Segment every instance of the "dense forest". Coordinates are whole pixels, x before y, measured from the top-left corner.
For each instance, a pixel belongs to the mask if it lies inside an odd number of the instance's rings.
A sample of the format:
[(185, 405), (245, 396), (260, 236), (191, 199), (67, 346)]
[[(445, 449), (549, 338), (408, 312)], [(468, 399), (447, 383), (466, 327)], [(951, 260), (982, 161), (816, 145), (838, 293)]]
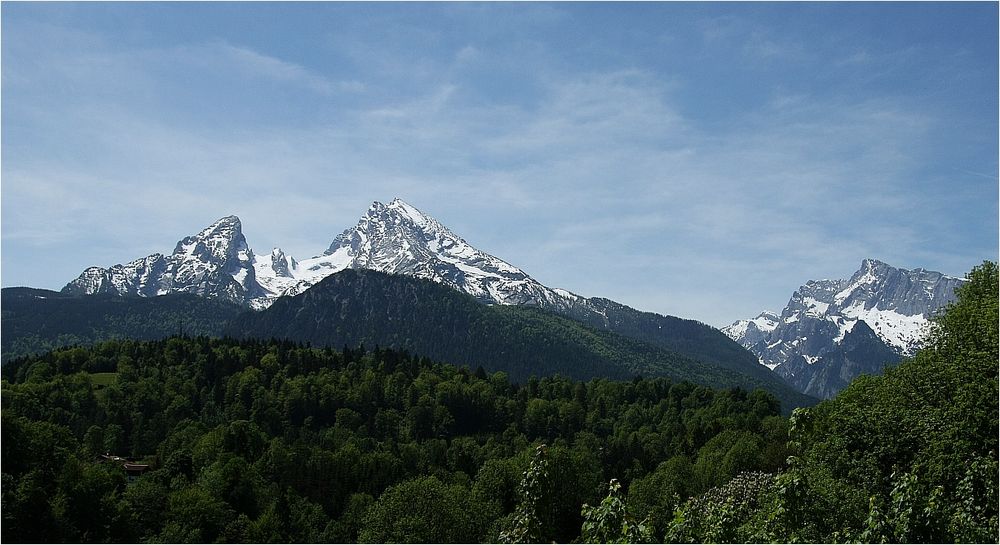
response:
[[(438, 363), (401, 351), (373, 347), (313, 348), (291, 342), (176, 337), (160, 341), (115, 341), (15, 359), (2, 367), (2, 537), (4, 541), (51, 542), (564, 542), (996, 542), (998, 538), (998, 279), (996, 263), (985, 263), (971, 272), (956, 301), (936, 320), (926, 349), (880, 377), (862, 376), (836, 398), (783, 418), (777, 399), (762, 390), (714, 389), (665, 378), (575, 381), (558, 375), (512, 382), (506, 374)], [(136, 477), (125, 473), (125, 461), (100, 455), (117, 455), (148, 471)]]
[[(580, 505), (600, 499), (601, 483), (614, 475), (627, 483), (651, 474), (663, 459), (686, 472), (678, 484), (683, 495), (706, 490), (745, 470), (776, 470), (785, 458), (786, 425), (775, 399), (764, 392), (720, 391), (664, 379), (584, 383), (556, 377), (530, 380), (518, 387), (504, 376), (443, 365), (392, 350), (317, 350), (286, 343), (174, 338), (158, 342), (121, 341), (60, 351), (7, 364), (3, 396), (3, 471), (13, 493), (4, 497), (4, 539), (34, 541), (122, 540), (209, 541), (342, 541), (347, 540), (496, 541), (494, 522), (514, 509), (520, 475), (536, 445), (545, 442), (553, 476), (546, 539), (571, 540), (581, 531)], [(447, 517), (424, 528), (438, 533), (399, 534), (392, 503), (406, 494), (440, 496), (441, 505), (428, 504), (428, 515)], [(128, 486), (120, 468), (94, 461), (102, 452), (148, 461), (156, 469)]]

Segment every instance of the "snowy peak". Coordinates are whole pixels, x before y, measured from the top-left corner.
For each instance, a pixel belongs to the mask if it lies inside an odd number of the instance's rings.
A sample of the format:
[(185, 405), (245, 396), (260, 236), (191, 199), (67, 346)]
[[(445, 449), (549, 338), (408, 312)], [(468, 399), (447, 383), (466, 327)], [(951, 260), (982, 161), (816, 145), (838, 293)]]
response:
[(331, 255), (349, 246), (355, 255), (359, 255), (364, 244), (370, 249), (393, 239), (414, 238), (429, 241), (433, 239), (439, 239), (446, 248), (461, 246), (474, 250), (465, 241), (445, 227), (436, 220), (396, 197), (388, 206), (375, 200), (354, 228), (347, 229), (337, 237), (324, 254)]
[(520, 269), (475, 248), (436, 220), (397, 197), (387, 205), (377, 201), (371, 205), (355, 226), (339, 234), (323, 254), (303, 261), (290, 271), (296, 282), (290, 283), (262, 281), (280, 288), (273, 295), (288, 295), (298, 293), (330, 274), (348, 268), (368, 269), (395, 274), (403, 274), (436, 281), (472, 295), (485, 303), (506, 304), (539, 304), (562, 297), (532, 279)]
[(895, 268), (876, 260), (867, 259), (862, 262), (862, 266), (835, 296), (834, 301), (841, 309), (851, 308), (868, 310), (875, 309), (895, 312), (902, 315), (912, 316), (921, 315), (926, 318), (943, 305), (940, 301), (950, 301), (953, 297), (954, 288), (961, 284), (963, 280), (920, 268), (909, 270)]
[[(767, 338), (770, 333), (777, 327), (781, 320), (781, 317), (774, 313), (769, 311), (764, 311), (753, 319), (747, 320), (740, 320), (726, 327), (722, 328), (722, 332), (731, 338), (741, 343), (745, 347), (753, 346)], [(774, 365), (769, 365), (764, 360), (759, 360), (761, 364), (773, 369)]]
[(240, 219), (234, 215), (222, 217), (196, 234), (180, 239), (170, 256), (155, 254), (121, 265), (88, 268), (63, 289), (68, 292), (152, 296), (181, 291), (226, 298), (254, 308), (266, 308), (279, 296), (297, 294), (329, 275), (347, 268), (362, 268), (429, 279), (443, 283), (470, 294), (487, 303), (512, 304), (538, 304), (561, 297), (506, 262), (476, 249), (431, 217), (397, 197), (388, 204), (374, 201), (355, 226), (339, 234), (324, 253), (300, 262), (275, 247), (270, 255), (255, 256), (244, 236)]
[(111, 293), (121, 295), (155, 296), (175, 292), (184, 292), (213, 297), (221, 297), (243, 304), (247, 298), (261, 290), (255, 280), (253, 265), (254, 257), (242, 233), (240, 219), (235, 216), (225, 216), (194, 235), (186, 237), (177, 243), (173, 252), (168, 258), (156, 253), (123, 265), (115, 265), (108, 268), (90, 267), (62, 290), (66, 292), (88, 294), (99, 293)]
[[(884, 346), (886, 350), (868, 352), (882, 358), (888, 353), (901, 357), (910, 355), (918, 349), (929, 328), (929, 319), (939, 309), (954, 299), (954, 289), (964, 281), (937, 272), (920, 269), (909, 270), (897, 268), (875, 259), (865, 259), (850, 279), (809, 281), (794, 292), (773, 328), (752, 327), (747, 320), (738, 321), (723, 329), (726, 334), (756, 354), (761, 362), (794, 382), (811, 373), (806, 368), (818, 362), (845, 361), (843, 353), (850, 349), (846, 339), (857, 338), (861, 331), (871, 331)], [(833, 390), (829, 384), (818, 384), (814, 378), (808, 383), (817, 390), (805, 393), (829, 395)], [(872, 369), (874, 364), (848, 362), (855, 368)]]
[(910, 354), (916, 349), (922, 336), (921, 328), (937, 309), (953, 299), (954, 290), (962, 280), (922, 269), (909, 270), (896, 268), (875, 259), (865, 259), (858, 270), (847, 280), (830, 280), (810, 281), (796, 290), (782, 313), (782, 323), (791, 324), (803, 319), (810, 318), (830, 321), (841, 326), (840, 337), (859, 319), (865, 320), (883, 340), (904, 354)]
[(549, 289), (509, 263), (476, 249), (429, 215), (397, 198), (387, 204), (375, 201), (354, 226), (342, 232), (321, 255), (299, 261), (276, 247), (267, 255), (256, 256), (243, 236), (241, 220), (236, 215), (224, 216), (196, 234), (182, 238), (168, 257), (158, 253), (126, 263), (107, 267), (89, 267), (65, 287), (63, 291), (83, 294), (108, 293), (123, 295), (153, 296), (176, 292), (187, 292), (212, 297), (222, 297), (256, 309), (266, 308), (278, 297), (300, 293), (329, 275), (348, 268), (361, 268), (434, 280), (469, 294), (488, 304), (524, 304), (563, 308), (576, 304), (583, 299), (568, 292)]
[(186, 237), (178, 243), (174, 250), (174, 254), (182, 253), (187, 248), (193, 247), (199, 243), (213, 255), (221, 257), (225, 254), (229, 247), (241, 240), (245, 243), (241, 229), (241, 222), (237, 216), (226, 216), (207, 227), (196, 235)]
[(185, 238), (178, 243), (172, 256), (176, 264), (174, 278), (175, 282), (181, 285), (200, 282), (204, 277), (218, 271), (222, 271), (232, 275), (237, 282), (246, 289), (250, 289), (249, 280), (253, 275), (252, 261), (253, 257), (241, 229), (241, 221), (235, 216), (227, 216), (214, 223), (196, 235)]
[(405, 221), (407, 221), (420, 228), (425, 228), (433, 223), (434, 230), (447, 230), (434, 219), (424, 214), (417, 209), (397, 197), (392, 200), (389, 205), (385, 206), (385, 210), (390, 211)]
[(911, 355), (918, 348), (928, 329), (928, 321), (936, 311), (954, 299), (954, 291), (964, 280), (923, 269), (908, 270), (895, 268), (875, 260), (865, 260), (859, 270), (835, 296), (836, 312), (849, 325), (852, 320), (863, 320), (889, 345), (903, 355)]

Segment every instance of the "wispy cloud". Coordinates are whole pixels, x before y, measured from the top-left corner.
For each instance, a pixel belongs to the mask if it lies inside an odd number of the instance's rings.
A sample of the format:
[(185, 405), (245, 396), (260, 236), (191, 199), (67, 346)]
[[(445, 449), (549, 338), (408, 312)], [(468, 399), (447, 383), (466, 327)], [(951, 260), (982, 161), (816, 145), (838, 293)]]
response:
[[(335, 81), (307, 69), (300, 65), (263, 54), (244, 47), (239, 47), (223, 42), (200, 47), (204, 52), (210, 54), (217, 53), (222, 58), (223, 62), (230, 61), (246, 69), (252, 74), (291, 84), (299, 84), (323, 94), (331, 94), (343, 92), (361, 92), (365, 90), (365, 86), (362, 82), (354, 80), (344, 81)], [(183, 51), (184, 55), (198, 55), (198, 51)]]
[(743, 53), (750, 57), (765, 60), (796, 58), (801, 58), (804, 52), (803, 48), (800, 44), (794, 43), (779, 43), (760, 30), (754, 30), (746, 39), (743, 45)]

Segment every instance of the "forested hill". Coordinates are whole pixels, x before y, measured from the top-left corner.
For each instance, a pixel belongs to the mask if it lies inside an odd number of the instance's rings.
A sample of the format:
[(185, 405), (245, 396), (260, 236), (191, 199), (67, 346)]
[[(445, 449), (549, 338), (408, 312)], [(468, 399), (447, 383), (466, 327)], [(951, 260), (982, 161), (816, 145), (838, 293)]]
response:
[(778, 397), (786, 410), (816, 403), (815, 399), (798, 393), (777, 376), (762, 367), (759, 373), (744, 373), (717, 363), (694, 359), (655, 345), (594, 328), (562, 316), (533, 307), (483, 305), (468, 295), (427, 280), (372, 271), (348, 269), (330, 276), (298, 296), (279, 298), (269, 309), (256, 313), (246, 313), (233, 320), (225, 332), (237, 338), (279, 338), (321, 346), (379, 346), (401, 349), (442, 361), (507, 372), (512, 380), (522, 382), (532, 375), (540, 376), (558, 373), (571, 378), (583, 380), (600, 377), (625, 380), (636, 376), (663, 376), (715, 387), (763, 388)]
[[(785, 460), (786, 420), (778, 415), (778, 401), (762, 391), (716, 390), (661, 378), (614, 382), (598, 379), (585, 383), (553, 376), (514, 385), (502, 374), (438, 364), (397, 351), (308, 349), (286, 342), (173, 338), (154, 342), (116, 341), (13, 361), (3, 367), (3, 540), (9, 542), (411, 542), (493, 542), (515, 522), (521, 477), (537, 444), (547, 443), (543, 504), (539, 508), (544, 540), (571, 541), (581, 535), (581, 505), (598, 503), (610, 477), (648, 491), (646, 509), (667, 509), (675, 493), (686, 498), (723, 483), (741, 471), (776, 471)], [(106, 452), (150, 465), (152, 470), (129, 484), (120, 465), (94, 459)]]
[(637, 310), (608, 299), (594, 297), (585, 300), (586, 305), (572, 305), (556, 312), (572, 318), (590, 326), (649, 343), (697, 360), (725, 368), (769, 382), (772, 371), (760, 364), (755, 355), (717, 329), (697, 321)]
[(173, 294), (149, 298), (108, 295), (76, 295), (40, 289), (19, 287), (0, 289), (0, 303), (3, 333), (0, 346), (3, 362), (21, 356), (40, 353), (57, 348), (115, 339), (156, 340), (183, 333), (190, 335), (220, 335), (227, 322), (241, 312), (242, 307), (223, 300), (200, 297), (192, 294)]

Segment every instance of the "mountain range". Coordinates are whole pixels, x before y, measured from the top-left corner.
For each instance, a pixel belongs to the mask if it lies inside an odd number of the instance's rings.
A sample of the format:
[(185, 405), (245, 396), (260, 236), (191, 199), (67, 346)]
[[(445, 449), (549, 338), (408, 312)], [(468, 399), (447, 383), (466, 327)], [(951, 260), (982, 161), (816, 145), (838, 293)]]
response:
[[(516, 266), (476, 248), (430, 216), (397, 198), (386, 205), (375, 201), (354, 226), (337, 235), (322, 253), (299, 261), (276, 247), (268, 255), (255, 255), (244, 236), (239, 217), (225, 216), (198, 233), (180, 240), (170, 255), (154, 254), (112, 267), (89, 267), (63, 289), (63, 293), (80, 295), (107, 294), (148, 297), (186, 293), (229, 302), (257, 311), (272, 309), (279, 302), (306, 293), (332, 275), (349, 270), (367, 270), (430, 281), (466, 295), (487, 306), (532, 307), (663, 349), (688, 360), (705, 363), (763, 383), (772, 383), (778, 376), (801, 392), (818, 397), (830, 397), (861, 373), (879, 373), (883, 367), (915, 352), (932, 314), (952, 299), (954, 290), (963, 280), (919, 268), (909, 272), (869, 258), (850, 279), (810, 281), (796, 291), (780, 315), (765, 311), (752, 320), (739, 320), (721, 331), (696, 321), (640, 311), (607, 299), (584, 297), (563, 289), (546, 287)], [(387, 328), (370, 329), (342, 337), (315, 331), (309, 336), (285, 328), (283, 335), (312, 342), (340, 342), (345, 339), (374, 339)], [(250, 318), (241, 318), (244, 328), (231, 331), (269, 336)], [(313, 294), (299, 311), (320, 319)], [(323, 322), (323, 327), (343, 328), (340, 321), (356, 319), (342, 312), (335, 314), (339, 323)], [(281, 322), (261, 317), (258, 321), (280, 328)], [(408, 348), (405, 342), (397, 345), (382, 338), (383, 345)], [(308, 328), (290, 315), (285, 320)], [(342, 303), (348, 298), (345, 291), (336, 299)], [(350, 277), (367, 285), (378, 282)]]
[(549, 289), (515, 266), (475, 248), (433, 218), (397, 198), (388, 204), (374, 202), (355, 226), (339, 234), (322, 254), (299, 261), (276, 248), (266, 257), (255, 255), (242, 234), (240, 219), (234, 216), (222, 218), (197, 234), (180, 240), (171, 256), (156, 254), (109, 268), (91, 267), (62, 289), (67, 293), (85, 294), (106, 293), (146, 296), (183, 292), (224, 299), (258, 310), (270, 307), (279, 297), (300, 294), (327, 276), (346, 269), (363, 269), (430, 280), (469, 295), (484, 304), (533, 306), (561, 314), (597, 328), (612, 331), (762, 379), (771, 373), (757, 366), (755, 357), (716, 329), (696, 321), (639, 311), (607, 299), (583, 297), (562, 289)]
[(224, 217), (201, 231), (178, 242), (172, 254), (167, 256), (158, 253), (108, 268), (90, 267), (64, 288), (64, 292), (86, 294), (103, 293), (148, 296), (182, 292), (227, 299), (256, 309), (268, 308), (279, 297), (301, 293), (325, 277), (345, 269), (365, 269), (432, 280), (471, 295), (484, 303), (530, 305), (551, 308), (567, 308), (578, 305), (582, 298), (566, 291), (547, 288), (513, 265), (477, 249), (434, 219), (398, 198), (387, 204), (374, 202), (356, 225), (338, 235), (324, 252), (311, 258), (297, 260), (275, 247), (269, 255), (255, 255), (242, 233), (240, 219), (235, 216)]
[(930, 318), (940, 309), (955, 299), (954, 290), (966, 280), (919, 268), (911, 270), (896, 268), (875, 259), (865, 259), (849, 280), (811, 280), (796, 290), (780, 314), (765, 311), (752, 319), (738, 321), (722, 329), (725, 333), (758, 356), (761, 364), (772, 369), (800, 391), (820, 398), (830, 398), (861, 373), (878, 374), (885, 367), (915, 353), (928, 331)]

